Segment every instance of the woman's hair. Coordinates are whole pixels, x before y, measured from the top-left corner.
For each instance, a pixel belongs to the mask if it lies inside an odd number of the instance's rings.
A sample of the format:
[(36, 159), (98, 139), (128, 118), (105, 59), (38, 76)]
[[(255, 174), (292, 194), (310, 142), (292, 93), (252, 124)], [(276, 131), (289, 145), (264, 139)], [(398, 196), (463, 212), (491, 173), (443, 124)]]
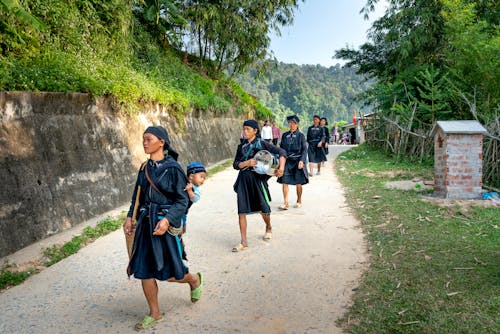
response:
[(257, 132), (256, 133), (257, 136), (260, 136), (260, 130), (258, 124), (259, 123), (255, 120), (252, 119), (244, 121), (243, 126), (247, 126), (256, 129)]

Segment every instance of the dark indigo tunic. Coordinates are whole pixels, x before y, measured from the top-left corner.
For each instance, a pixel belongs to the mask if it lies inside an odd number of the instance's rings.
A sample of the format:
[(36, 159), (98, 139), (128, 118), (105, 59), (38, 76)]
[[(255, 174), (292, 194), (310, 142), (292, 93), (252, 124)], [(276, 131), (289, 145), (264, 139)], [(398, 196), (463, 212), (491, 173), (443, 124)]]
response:
[(321, 162), (326, 161), (326, 157), (324, 151), (323, 146), (317, 147), (318, 143), (322, 142), (323, 144), (325, 141), (325, 136), (324, 129), (320, 126), (315, 126), (313, 125), (308, 128), (307, 134), (308, 150), (308, 157), (310, 163), (317, 163)]
[(328, 130), (327, 126), (324, 126), (323, 128), (325, 136), (325, 140), (323, 144), (324, 151), (325, 155), (325, 162), (326, 160), (326, 155), (330, 154), (329, 153), (329, 151), (327, 145), (328, 144), (330, 143), (330, 134)]
[[(298, 130), (294, 132), (288, 131), (283, 134), (281, 140), (280, 147), (284, 149), (288, 153), (283, 176), (278, 178), (277, 183), (295, 185), (299, 184), (303, 185), (308, 183), (307, 170), (307, 145), (305, 136)], [(304, 163), (304, 169), (299, 169), (298, 166), (299, 160)]]
[(166, 280), (170, 278), (181, 279), (189, 272), (181, 259), (182, 252), (179, 237), (171, 235), (167, 232), (159, 237), (152, 234), (156, 224), (163, 216), (167, 218), (171, 226), (178, 228), (181, 226), (181, 219), (187, 208), (189, 199), (184, 189), (188, 181), (184, 172), (178, 163), (170, 156), (166, 156), (163, 160), (156, 162), (149, 160), (145, 167), (148, 171), (150, 178), (162, 193), (158, 192), (151, 187), (145, 175), (145, 171), (141, 169), (138, 175), (129, 211), (127, 216), (132, 217), (138, 186), (142, 186), (139, 205), (140, 210), (137, 215), (137, 224), (132, 252), (132, 256), (129, 264), (128, 273), (139, 279), (155, 278), (159, 280)]
[(248, 214), (260, 212), (268, 215), (271, 211), (269, 204), (271, 198), (267, 182), (270, 176), (261, 174), (254, 172), (252, 167), (239, 168), (238, 164), (253, 158), (258, 151), (262, 150), (266, 150), (281, 157), (286, 157), (286, 151), (257, 137), (252, 143), (245, 139), (238, 147), (233, 164), (234, 169), (239, 170), (238, 177), (233, 187), (234, 190), (237, 194), (238, 214)]

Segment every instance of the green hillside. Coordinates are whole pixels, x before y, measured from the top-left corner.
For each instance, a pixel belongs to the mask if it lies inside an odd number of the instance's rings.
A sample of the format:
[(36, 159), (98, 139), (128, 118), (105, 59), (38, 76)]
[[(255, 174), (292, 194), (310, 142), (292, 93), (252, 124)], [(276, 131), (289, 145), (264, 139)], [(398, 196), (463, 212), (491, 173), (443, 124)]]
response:
[[(0, 1), (0, 90), (15, 91), (88, 92), (95, 96), (111, 95), (116, 98), (118, 108), (130, 112), (137, 110), (137, 106), (142, 103), (155, 102), (170, 106), (171, 111), (179, 117), (189, 110), (200, 109), (215, 112), (234, 111), (238, 113), (247, 113), (262, 118), (271, 116), (270, 111), (262, 106), (256, 99), (250, 96), (237, 84), (227, 79), (220, 70), (212, 70), (210, 59), (202, 62), (197, 58), (181, 51), (178, 36), (189, 29), (188, 21), (183, 17), (188, 17), (191, 8), (170, 7), (177, 1), (124, 1), (118, 0), (104, 1), (88, 0), (78, 1), (44, 0), (18, 1)], [(193, 18), (189, 23), (197, 22)]]
[(237, 81), (250, 93), (257, 96), (266, 107), (272, 110), (279, 124), (283, 124), (287, 115), (296, 114), (308, 121), (316, 114), (326, 117), (330, 122), (343, 120), (350, 121), (355, 111), (359, 114), (363, 110), (361, 102), (356, 101), (356, 96), (366, 90), (371, 84), (355, 73), (355, 69), (343, 68), (338, 64), (329, 68), (318, 65), (305, 65), (287, 64), (281, 63), (270, 63), (270, 69), (266, 74), (259, 76), (257, 71), (253, 70), (244, 75), (238, 77)]

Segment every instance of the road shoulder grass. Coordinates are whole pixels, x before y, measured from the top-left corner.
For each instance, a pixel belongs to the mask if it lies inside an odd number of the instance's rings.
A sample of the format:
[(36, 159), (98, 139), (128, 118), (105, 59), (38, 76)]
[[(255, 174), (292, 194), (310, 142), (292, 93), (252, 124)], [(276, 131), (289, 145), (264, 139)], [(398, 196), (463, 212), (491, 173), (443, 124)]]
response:
[(499, 308), (500, 302), (500, 242), (500, 207), (485, 206), (479, 201), (428, 201), (416, 191), (408, 190), (388, 189), (383, 185), (391, 180), (433, 179), (433, 167), (429, 165), (404, 163), (396, 164), (381, 151), (362, 145), (339, 155), (335, 165), (339, 179), (346, 189), (347, 200), (355, 215), (359, 218), (369, 244), (370, 264), (355, 294), (353, 307), (338, 323), (351, 333), (498, 333), (500, 328)]

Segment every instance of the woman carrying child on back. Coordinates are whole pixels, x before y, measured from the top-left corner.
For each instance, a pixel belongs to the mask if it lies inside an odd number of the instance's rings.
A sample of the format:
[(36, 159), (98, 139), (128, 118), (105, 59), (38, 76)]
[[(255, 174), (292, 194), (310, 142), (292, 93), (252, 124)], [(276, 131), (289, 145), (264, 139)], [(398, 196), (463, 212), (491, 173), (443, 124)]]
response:
[[(124, 232), (127, 236), (135, 235), (132, 251), (127, 273), (141, 280), (143, 291), (149, 307), (149, 313), (135, 326), (137, 330), (149, 328), (163, 319), (163, 315), (159, 309), (157, 280), (189, 284), (191, 302), (200, 300), (203, 283), (202, 274), (190, 274), (188, 268), (183, 264), (179, 235), (182, 230), (181, 218), (186, 211), (189, 199), (185, 189), (188, 180), (185, 173), (177, 162), (178, 154), (171, 148), (168, 133), (162, 126), (149, 126), (143, 134), (143, 146), (145, 153), (151, 156), (139, 172), (126, 221), (123, 226)], [(137, 215), (137, 226), (134, 231), (132, 224), (132, 218), (135, 208), (139, 208)]]
[(257, 174), (252, 168), (258, 164), (254, 157), (259, 150), (266, 150), (273, 154), (279, 155), (279, 166), (275, 173), (278, 177), (282, 176), (286, 160), (286, 151), (271, 144), (261, 139), (259, 135), (259, 129), (257, 121), (253, 120), (246, 120), (243, 124), (243, 129), (245, 140), (238, 146), (235, 158), (232, 166), (239, 171), (238, 177), (234, 185), (234, 190), (237, 194), (238, 215), (241, 238), (241, 243), (234, 247), (231, 251), (236, 252), (246, 250), (248, 246), (246, 233), (247, 229), (247, 222), (246, 215), (259, 212), (262, 216), (263, 220), (266, 225), (266, 231), (264, 236), (264, 240), (269, 241), (272, 237), (272, 228), (270, 218), (271, 210), (269, 204), (271, 200), (267, 182), (270, 176), (265, 174)]

